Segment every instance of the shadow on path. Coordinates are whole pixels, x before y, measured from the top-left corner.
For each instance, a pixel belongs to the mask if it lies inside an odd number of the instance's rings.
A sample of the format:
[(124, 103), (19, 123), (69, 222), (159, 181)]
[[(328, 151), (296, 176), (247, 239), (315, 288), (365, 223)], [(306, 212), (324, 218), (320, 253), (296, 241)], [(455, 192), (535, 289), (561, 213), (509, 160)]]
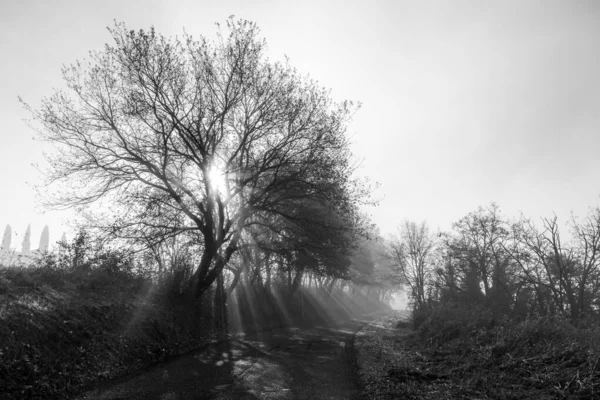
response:
[[(235, 366), (249, 363), (261, 355), (254, 349), (238, 345), (231, 341), (225, 341), (210, 346), (199, 352), (185, 355), (157, 365), (138, 375), (126, 377), (103, 385), (96, 389), (80, 395), (75, 399), (106, 400), (128, 399), (135, 400), (139, 399), (158, 400), (203, 399), (219, 398), (218, 393), (223, 390), (232, 390), (236, 380), (234, 374)], [(239, 399), (257, 399), (257, 397), (247, 392), (241, 387), (237, 386), (236, 391)]]
[(153, 400), (206, 399), (276, 399), (280, 400), (303, 399), (360, 399), (360, 392), (352, 362), (351, 351), (354, 333), (366, 323), (370, 322), (372, 318), (349, 320), (328, 325), (309, 328), (282, 328), (235, 338), (210, 346), (199, 352), (186, 355), (153, 367), (137, 376), (123, 378), (75, 398), (80, 400), (148, 399)]

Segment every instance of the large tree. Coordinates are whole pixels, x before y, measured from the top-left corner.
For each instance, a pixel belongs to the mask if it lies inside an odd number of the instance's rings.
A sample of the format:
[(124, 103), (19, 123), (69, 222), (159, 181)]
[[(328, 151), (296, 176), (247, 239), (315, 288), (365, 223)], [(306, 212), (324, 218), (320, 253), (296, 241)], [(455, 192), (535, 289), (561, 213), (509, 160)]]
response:
[[(58, 151), (49, 157), (49, 182), (58, 182), (60, 188), (50, 199), (49, 204), (63, 206), (87, 206), (98, 201), (110, 206), (110, 218), (105, 214), (95, 222), (117, 236), (150, 238), (187, 232), (195, 233), (204, 251), (193, 276), (193, 291), (200, 295), (214, 282), (236, 250), (244, 231), (257, 224), (277, 229), (283, 219), (297, 226), (311, 226), (318, 221), (302, 209), (316, 204), (336, 221), (332, 229), (339, 229), (339, 219), (345, 220), (344, 229), (354, 233), (358, 228), (357, 204), (365, 199), (368, 190), (351, 179), (353, 166), (345, 132), (347, 124), (355, 108), (350, 102), (334, 103), (326, 90), (299, 74), (286, 63), (271, 62), (265, 58), (265, 43), (254, 23), (229, 19), (226, 34), (218, 34), (216, 40), (164, 37), (153, 30), (128, 31), (122, 23), (109, 30), (115, 42), (92, 54), (88, 60), (63, 69), (66, 88), (43, 100), (40, 109), (29, 108), (43, 138), (55, 144)], [(330, 227), (326, 218), (319, 221), (325, 231)], [(300, 217), (311, 221), (298, 223)]]

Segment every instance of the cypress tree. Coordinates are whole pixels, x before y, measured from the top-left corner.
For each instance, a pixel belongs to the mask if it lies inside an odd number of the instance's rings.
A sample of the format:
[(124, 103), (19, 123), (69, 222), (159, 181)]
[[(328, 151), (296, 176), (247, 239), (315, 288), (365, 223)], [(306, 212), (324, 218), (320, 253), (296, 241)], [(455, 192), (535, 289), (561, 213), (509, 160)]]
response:
[(10, 249), (12, 237), (12, 231), (11, 227), (8, 223), (5, 229), (3, 238), (2, 243), (0, 249), (2, 251), (9, 251)]
[(39, 252), (43, 253), (48, 251), (49, 243), (49, 227), (46, 225), (43, 230), (40, 238), (39, 247)]
[(29, 224), (24, 235), (24, 238), (22, 243), (22, 247), (21, 254), (24, 255), (29, 255), (31, 250), (31, 244), (30, 237), (31, 233), (30, 226)]

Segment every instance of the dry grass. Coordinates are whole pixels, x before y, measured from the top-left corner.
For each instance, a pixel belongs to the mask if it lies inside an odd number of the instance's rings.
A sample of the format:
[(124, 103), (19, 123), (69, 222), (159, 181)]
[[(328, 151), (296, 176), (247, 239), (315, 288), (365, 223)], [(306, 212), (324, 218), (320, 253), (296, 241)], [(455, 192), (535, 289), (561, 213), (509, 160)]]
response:
[(363, 328), (356, 336), (354, 345), (356, 353), (358, 375), (365, 397), (371, 399), (395, 399), (401, 394), (406, 396), (407, 390), (400, 390), (397, 383), (388, 377), (388, 372), (393, 369), (408, 364), (410, 359), (402, 348), (403, 336), (396, 328), (399, 321), (408, 321), (411, 315), (407, 312), (398, 311), (385, 315)]
[(216, 335), (210, 329), (210, 324), (197, 318), (197, 311), (153, 293), (153, 286), (145, 281), (121, 274), (108, 274), (98, 271), (63, 271), (50, 269), (0, 268), (0, 399), (63, 399), (95, 382), (129, 373), (173, 355), (189, 351), (205, 343)]
[(550, 319), (529, 320), (518, 323), (507, 320), (496, 320), (484, 310), (440, 309), (430, 314), (415, 331), (406, 315), (398, 315), (396, 321), (390, 318), (370, 326), (357, 337), (357, 355), (360, 367), (359, 374), (368, 398), (373, 399), (579, 399), (600, 399), (600, 331), (596, 328), (575, 328), (566, 323)]

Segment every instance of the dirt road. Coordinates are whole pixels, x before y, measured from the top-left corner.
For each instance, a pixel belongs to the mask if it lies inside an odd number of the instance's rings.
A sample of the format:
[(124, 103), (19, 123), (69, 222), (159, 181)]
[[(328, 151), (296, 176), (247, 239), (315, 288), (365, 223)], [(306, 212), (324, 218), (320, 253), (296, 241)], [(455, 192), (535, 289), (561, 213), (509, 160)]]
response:
[(361, 399), (351, 356), (353, 336), (358, 329), (371, 320), (367, 318), (360, 320), (350, 320), (331, 325), (308, 328), (285, 328), (232, 339), (209, 347), (199, 352), (180, 357), (167, 363), (158, 365), (139, 375), (127, 378), (79, 396), (78, 400), (105, 400), (146, 399), (167, 400), (202, 399)]

